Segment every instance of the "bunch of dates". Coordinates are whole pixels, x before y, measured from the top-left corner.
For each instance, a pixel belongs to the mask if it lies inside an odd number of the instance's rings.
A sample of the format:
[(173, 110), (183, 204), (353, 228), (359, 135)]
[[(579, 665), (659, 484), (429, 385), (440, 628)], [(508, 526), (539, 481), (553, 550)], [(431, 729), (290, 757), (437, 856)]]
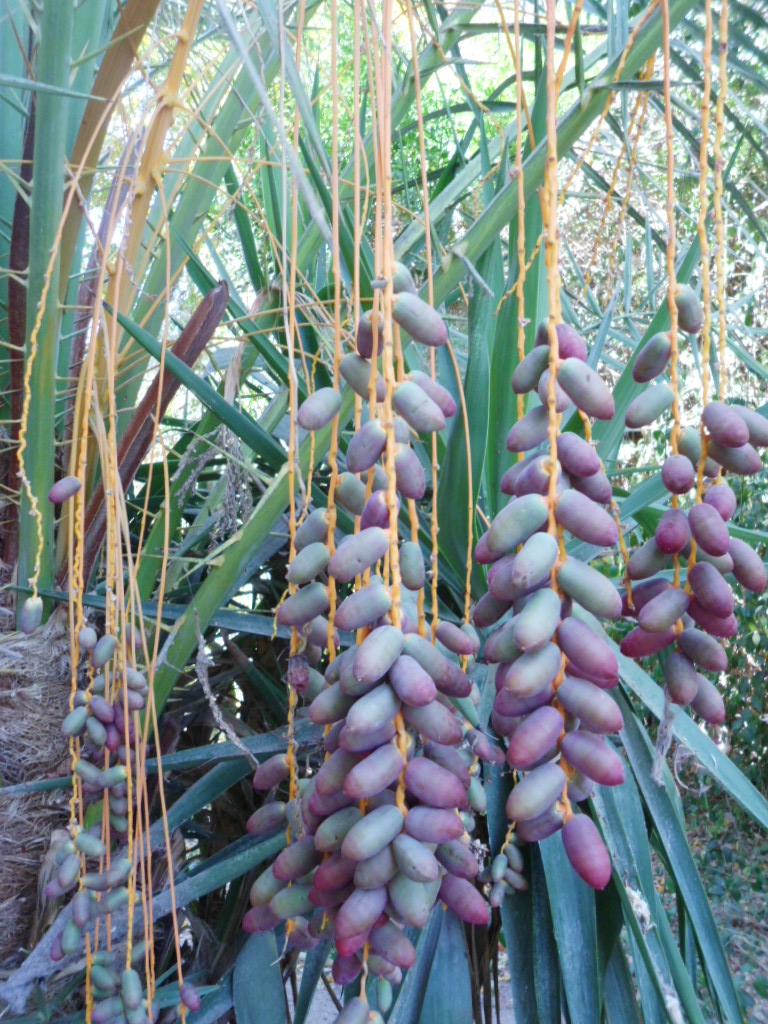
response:
[[(758, 449), (768, 445), (768, 419), (743, 405), (714, 400), (704, 406), (699, 426), (674, 431), (673, 451), (661, 466), (661, 482), (672, 498), (672, 507), (661, 514), (653, 536), (633, 552), (627, 568), (631, 587), (625, 597), (624, 612), (637, 620), (637, 626), (622, 640), (621, 652), (636, 659), (661, 654), (667, 693), (672, 703), (690, 707), (706, 722), (719, 725), (726, 717), (721, 694), (703, 672), (718, 674), (727, 670), (728, 656), (720, 641), (738, 632), (731, 578), (753, 593), (761, 593), (767, 584), (764, 562), (745, 540), (730, 535), (729, 524), (737, 510), (737, 496), (723, 474), (735, 477), (755, 475), (763, 468)], [(656, 334), (649, 338), (635, 357), (632, 370), (636, 383), (647, 385), (627, 409), (625, 424), (635, 431), (652, 425), (672, 409), (674, 393), (666, 378), (672, 348), (667, 334)], [(701, 327), (703, 310), (689, 286), (680, 287), (677, 299), (680, 328), (694, 335)]]
[[(354, 519), (355, 532), (329, 543), (328, 509), (314, 509), (295, 534), (295, 555), (286, 574), (292, 591), (277, 611), (278, 623), (296, 630), (304, 641), (303, 653), (291, 659), (287, 680), (307, 704), (310, 721), (325, 727), (324, 760), (315, 773), (299, 780), (295, 799), (266, 801), (251, 817), (248, 831), (258, 836), (288, 827), (291, 842), (254, 882), (244, 926), (249, 931), (269, 930), (284, 920), (288, 945), (304, 950), (331, 936), (337, 949), (332, 975), (339, 984), (350, 984), (365, 971), (377, 977), (378, 1008), (386, 1013), (395, 986), (417, 955), (405, 927), (423, 927), (439, 899), (467, 923), (488, 924), (490, 908), (475, 882), (481, 868), (468, 834), (485, 805), (477, 758), (503, 759), (503, 753), (470, 723), (477, 721), (472, 683), (462, 667), (477, 651), (480, 642), (473, 627), (439, 621), (434, 642), (420, 631), (415, 597), (425, 584), (426, 566), (418, 543), (401, 541), (390, 527), (390, 502), (424, 498), (427, 484), (417, 438), (441, 430), (457, 408), (449, 392), (425, 374), (416, 372), (394, 384), (391, 423), (385, 422), (385, 383), (376, 366), (377, 334), (368, 316), (358, 324), (357, 350), (341, 360), (340, 375), (362, 398), (374, 397), (370, 417), (348, 442), (345, 468), (334, 488), (334, 501)], [(393, 317), (418, 342), (435, 347), (448, 340), (444, 322), (412, 289), (409, 274), (398, 268)], [(323, 389), (310, 396), (298, 411), (299, 426), (314, 431), (329, 423), (342, 402), (335, 389)], [(281, 754), (262, 763), (253, 778), (256, 790), (272, 790), (286, 781), (291, 757)], [(344, 1024), (379, 1019), (362, 997), (348, 1002), (337, 1021)], [(316, 667), (328, 642), (329, 629), (339, 652), (322, 674)], [(340, 600), (330, 625), (328, 580), (333, 580)]]

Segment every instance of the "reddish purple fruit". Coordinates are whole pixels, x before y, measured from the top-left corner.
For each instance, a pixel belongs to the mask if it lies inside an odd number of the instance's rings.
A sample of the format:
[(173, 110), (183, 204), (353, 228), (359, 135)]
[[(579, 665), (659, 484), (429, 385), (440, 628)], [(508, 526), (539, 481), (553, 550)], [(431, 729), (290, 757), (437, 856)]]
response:
[(623, 655), (636, 659), (643, 658), (655, 654), (664, 649), (674, 642), (676, 634), (674, 626), (660, 632), (648, 632), (638, 626), (625, 636), (621, 643), (620, 649)]
[(579, 771), (599, 784), (608, 786), (619, 785), (625, 781), (625, 770), (622, 760), (613, 748), (600, 736), (580, 729), (566, 734), (561, 743), (561, 751), (564, 758)]
[(737, 507), (737, 501), (736, 496), (728, 484), (724, 483), (710, 485), (703, 498), (705, 504), (711, 505), (716, 508), (724, 521), (729, 521), (735, 512)]
[(763, 561), (751, 547), (748, 543), (738, 538), (732, 538), (730, 542), (730, 554), (733, 560), (733, 573), (739, 583), (747, 589), (755, 593), (762, 593), (766, 587), (766, 570)]
[(734, 596), (730, 587), (718, 570), (708, 562), (700, 562), (691, 567), (688, 573), (688, 581), (698, 602), (708, 611), (722, 619), (732, 614), (734, 608)]
[(708, 504), (697, 504), (690, 509), (688, 517), (692, 535), (697, 544), (709, 555), (718, 556), (728, 553), (730, 545), (730, 538), (728, 529), (722, 518), (715, 508)]
[(655, 539), (657, 547), (666, 554), (677, 554), (684, 549), (690, 538), (690, 530), (686, 513), (679, 509), (670, 509), (662, 514), (655, 532)]
[(564, 848), (569, 861), (576, 872), (588, 885), (597, 890), (603, 890), (609, 883), (612, 871), (609, 853), (594, 822), (583, 813), (571, 817), (562, 830)]
[(661, 473), (662, 481), (667, 490), (674, 494), (685, 494), (694, 486), (696, 478), (696, 470), (692, 463), (684, 454), (670, 455), (663, 464)]
[(529, 768), (538, 762), (552, 750), (563, 730), (563, 717), (557, 709), (551, 706), (543, 706), (530, 714), (515, 730), (510, 738), (507, 754), (507, 760), (510, 766), (519, 769)]
[(704, 409), (702, 415), (703, 422), (713, 440), (722, 445), (729, 448), (738, 448), (748, 443), (750, 439), (747, 425), (737, 412), (724, 403), (717, 401), (712, 401)]

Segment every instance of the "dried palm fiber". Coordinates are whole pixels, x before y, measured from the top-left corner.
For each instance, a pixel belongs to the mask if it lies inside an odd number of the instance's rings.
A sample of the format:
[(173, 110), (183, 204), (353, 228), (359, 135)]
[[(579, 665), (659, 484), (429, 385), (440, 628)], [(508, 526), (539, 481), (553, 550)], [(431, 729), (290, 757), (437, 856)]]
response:
[[(68, 773), (67, 742), (59, 729), (67, 711), (70, 688), (69, 636), (65, 609), (53, 613), (45, 625), (30, 637), (15, 632), (0, 637), (0, 778), (3, 787)], [(65, 829), (68, 816), (68, 790), (4, 797), (0, 788), (0, 965), (11, 967), (21, 959), (20, 949), (40, 933), (38, 880), (45, 856), (51, 846), (54, 830)]]

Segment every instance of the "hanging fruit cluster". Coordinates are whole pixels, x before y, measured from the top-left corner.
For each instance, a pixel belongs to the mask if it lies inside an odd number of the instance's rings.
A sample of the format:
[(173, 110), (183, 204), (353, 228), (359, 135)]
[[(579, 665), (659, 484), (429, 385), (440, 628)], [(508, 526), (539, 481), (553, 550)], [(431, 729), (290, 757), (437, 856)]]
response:
[[(415, 598), (426, 582), (425, 564), (418, 542), (398, 540), (397, 519), (401, 501), (424, 498), (427, 480), (412, 439), (441, 429), (457, 409), (450, 393), (425, 373), (416, 372), (389, 384), (376, 368), (382, 335), (368, 315), (357, 326), (357, 351), (340, 360), (340, 375), (359, 396), (371, 399), (371, 416), (347, 443), (346, 468), (334, 484), (334, 500), (354, 517), (356, 532), (340, 538), (328, 537), (329, 509), (314, 509), (297, 530), (287, 577), (293, 591), (277, 610), (277, 622), (300, 632), (308, 646), (291, 660), (288, 682), (308, 703), (308, 718), (325, 728), (325, 758), (318, 771), (294, 785), (292, 751), (264, 762), (254, 774), (254, 788), (266, 791), (290, 779), (289, 800), (266, 802), (249, 820), (249, 831), (259, 836), (288, 825), (289, 845), (253, 884), (244, 928), (257, 932), (287, 921), (287, 942), (302, 950), (331, 935), (336, 944), (333, 978), (346, 985), (364, 972), (379, 976), (379, 1006), (384, 1009), (402, 972), (413, 964), (416, 951), (403, 928), (424, 926), (438, 898), (466, 922), (488, 924), (489, 907), (474, 882), (480, 868), (467, 834), (473, 827), (472, 811), (484, 810), (484, 799), (476, 758), (502, 756), (486, 737), (468, 727), (460, 708), (472, 714), (472, 683), (458, 661), (475, 654), (479, 642), (473, 628), (437, 623), (438, 648), (429, 637)], [(434, 348), (447, 342), (443, 319), (416, 295), (407, 269), (395, 266), (393, 318), (416, 341)], [(342, 399), (332, 388), (311, 395), (298, 410), (298, 423), (306, 429), (320, 429), (336, 415)], [(368, 1005), (361, 999), (348, 1004), (339, 1020), (368, 1020)], [(314, 666), (323, 647), (337, 647), (342, 646), (322, 675)], [(328, 623), (332, 587), (344, 595)]]
[[(507, 801), (507, 815), (512, 825), (505, 849), (507, 859), (516, 848), (509, 840), (538, 841), (562, 830), (566, 853), (577, 872), (592, 886), (603, 889), (610, 879), (610, 860), (595, 825), (588, 817), (573, 813), (572, 803), (588, 798), (594, 784), (616, 785), (624, 780), (623, 762), (606, 737), (622, 728), (621, 710), (607, 691), (618, 684), (618, 662), (607, 642), (586, 623), (571, 614), (577, 605), (603, 619), (614, 619), (621, 613), (621, 596), (611, 581), (586, 563), (565, 554), (565, 535), (599, 548), (612, 548), (618, 541), (617, 523), (605, 507), (612, 499), (612, 491), (593, 446), (575, 433), (551, 434), (551, 418), (574, 403), (583, 416), (606, 420), (614, 416), (614, 400), (606, 384), (587, 364), (587, 347), (580, 335), (566, 324), (558, 325), (552, 340), (546, 323), (540, 326), (532, 351), (516, 366), (511, 385), (518, 394), (537, 393), (540, 401), (513, 426), (506, 441), (509, 451), (527, 454), (505, 474), (500, 487), (512, 500), (497, 514), (475, 548), (475, 560), (488, 566), (488, 593), (475, 606), (474, 625), (484, 628), (495, 626), (485, 642), (484, 660), (497, 664), (492, 723), (498, 734), (507, 738), (506, 760), (511, 769), (523, 773)], [(492, 903), (498, 905), (515, 879), (493, 878)], [(505, 866), (497, 859), (497, 873)]]
[[(637, 626), (622, 640), (622, 653), (637, 659), (664, 652), (665, 687), (671, 703), (690, 707), (706, 722), (719, 725), (726, 718), (722, 697), (703, 672), (720, 673), (727, 669), (728, 657), (720, 641), (738, 632), (734, 594), (726, 577), (729, 573), (745, 588), (758, 594), (767, 586), (764, 562), (744, 540), (730, 536), (728, 525), (737, 508), (737, 497), (722, 475), (749, 476), (763, 468), (757, 448), (768, 446), (768, 419), (742, 405), (714, 401), (704, 404), (700, 426), (680, 430), (674, 414), (670, 440), (673, 451), (662, 464), (661, 478), (673, 506), (662, 514), (653, 536), (630, 556), (627, 568), (631, 588), (625, 599), (625, 614), (637, 620)], [(625, 417), (626, 426), (636, 430), (655, 423), (661, 416), (673, 410), (675, 390), (663, 377), (671, 367), (672, 347), (668, 334), (655, 334), (639, 350), (632, 369), (635, 382), (650, 385), (630, 404)], [(679, 286), (675, 297), (679, 325), (686, 333), (698, 334), (703, 324), (703, 308), (690, 286)], [(688, 510), (678, 507), (693, 489), (696, 495)], [(685, 560), (684, 581), (681, 574), (681, 560)]]

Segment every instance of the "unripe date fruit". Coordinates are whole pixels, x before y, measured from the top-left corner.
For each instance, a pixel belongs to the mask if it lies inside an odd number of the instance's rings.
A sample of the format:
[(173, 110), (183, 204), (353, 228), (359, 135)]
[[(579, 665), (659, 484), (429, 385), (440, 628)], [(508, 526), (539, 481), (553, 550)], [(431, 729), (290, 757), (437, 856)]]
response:
[(638, 613), (638, 622), (640, 627), (648, 632), (659, 633), (669, 629), (687, 610), (689, 603), (689, 595), (683, 590), (675, 586), (665, 590), (646, 604)]
[(467, 807), (466, 790), (454, 774), (426, 758), (418, 757), (409, 762), (405, 770), (405, 781), (407, 790), (423, 804), (441, 809)]
[(441, 316), (417, 295), (410, 292), (401, 292), (393, 304), (392, 315), (394, 320), (401, 327), (416, 341), (433, 348), (445, 345), (448, 339), (447, 327)]
[(301, 627), (316, 617), (328, 611), (330, 603), (326, 588), (320, 582), (313, 582), (298, 590), (281, 604), (277, 613), (277, 620), (280, 625), (292, 627)]
[(424, 560), (419, 543), (409, 541), (403, 544), (400, 549), (399, 555), (401, 578), (404, 586), (411, 590), (419, 590), (425, 584), (425, 569)]
[(567, 658), (573, 674), (584, 677), (604, 689), (618, 685), (618, 659), (607, 642), (593, 632), (588, 625), (570, 616), (560, 624), (558, 631), (558, 642), (563, 653)]
[(555, 643), (549, 643), (539, 650), (523, 654), (510, 665), (504, 677), (504, 687), (516, 697), (528, 697), (539, 692), (552, 683), (561, 667), (561, 651)]
[(615, 405), (612, 393), (600, 376), (579, 358), (570, 357), (563, 360), (558, 370), (558, 382), (565, 392), (581, 411), (600, 420), (610, 420), (615, 415)]
[(370, 940), (371, 948), (399, 968), (406, 970), (415, 963), (416, 951), (411, 941), (400, 928), (389, 921), (372, 929)]
[(398, 778), (403, 766), (403, 758), (398, 748), (391, 744), (385, 744), (366, 757), (351, 770), (343, 782), (343, 791), (349, 796), (357, 800), (368, 799), (385, 789)]
[(766, 587), (766, 573), (765, 566), (762, 560), (748, 543), (738, 538), (731, 538), (729, 551), (733, 561), (733, 574), (742, 586), (754, 593), (762, 593)]
[(601, 736), (579, 729), (564, 736), (561, 742), (561, 751), (564, 758), (586, 776), (599, 784), (608, 786), (619, 785), (624, 782), (625, 774), (623, 762), (617, 753)]
[(713, 441), (728, 448), (737, 448), (750, 442), (749, 430), (746, 423), (737, 412), (721, 401), (712, 401), (705, 406), (702, 415), (702, 420)]
[[(360, 529), (367, 529), (371, 526), (379, 526), (383, 529), (389, 529), (389, 508), (386, 490), (375, 490), (360, 512)], [(395, 507), (397, 514), (400, 509), (399, 499), (395, 498)]]
[(650, 386), (631, 402), (625, 414), (625, 424), (629, 429), (636, 430), (649, 425), (670, 408), (674, 400), (674, 393), (672, 388), (665, 382)]
[(734, 609), (734, 597), (731, 588), (715, 567), (706, 562), (700, 562), (691, 567), (688, 572), (688, 581), (698, 602), (708, 611), (719, 617), (724, 618), (730, 615)]
[(392, 400), (393, 407), (413, 429), (419, 433), (429, 433), (443, 430), (446, 424), (445, 418), (440, 408), (416, 382), (406, 380), (396, 386)]
[(436, 700), (424, 707), (410, 707), (404, 704), (402, 711), (405, 722), (427, 739), (446, 744), (456, 744), (461, 741), (462, 733), (461, 723), (454, 713)]
[(551, 640), (560, 620), (561, 602), (556, 592), (548, 587), (536, 592), (527, 599), (525, 605), (519, 614), (515, 616), (510, 624), (511, 639), (516, 647), (522, 652), (538, 650)]
[(728, 528), (715, 508), (707, 504), (698, 504), (691, 508), (688, 515), (691, 532), (694, 539), (701, 549), (708, 554), (714, 556), (720, 556), (728, 553), (730, 545), (730, 539)]
[(601, 547), (613, 546), (618, 540), (618, 530), (613, 517), (589, 498), (577, 491), (568, 490), (561, 495), (555, 507), (555, 516), (558, 523), (573, 534), (577, 539)]
[(342, 601), (337, 610), (335, 618), (335, 624), (340, 630), (353, 631), (371, 625), (388, 612), (392, 606), (392, 600), (389, 588), (383, 585), (380, 581), (376, 582), (372, 579), (369, 586), (352, 593)]
[(405, 833), (401, 833), (393, 841), (392, 846), (396, 863), (401, 873), (412, 880), (420, 882), (431, 882), (436, 880), (440, 873), (440, 866), (435, 856), (427, 846)]
[(716, 508), (724, 521), (729, 521), (735, 513), (737, 506), (737, 501), (736, 496), (733, 491), (727, 483), (712, 484), (704, 495), (703, 500), (705, 504), (711, 505)]
[(690, 529), (686, 513), (679, 509), (669, 509), (663, 513), (657, 525), (654, 537), (658, 549), (665, 554), (679, 554), (690, 540)]
[[(514, 495), (521, 496), (528, 494), (537, 494), (544, 495), (548, 494), (550, 481), (550, 459), (548, 455), (540, 455), (533, 459), (520, 474), (517, 478), (514, 485)], [(558, 463), (556, 469), (558, 481), (561, 477), (561, 469)]]
[[(587, 358), (587, 347), (583, 338), (573, 327), (565, 323), (561, 323), (556, 326), (556, 334), (558, 345), (558, 354), (560, 359), (574, 358), (583, 361)], [(543, 321), (538, 325), (534, 343), (535, 347), (550, 346), (550, 340), (548, 321)]]
[(308, 583), (315, 579), (326, 567), (330, 558), (330, 553), (326, 545), (321, 542), (315, 542), (302, 549), (294, 558), (289, 567), (286, 577), (289, 583), (300, 585)]
[(78, 493), (82, 486), (81, 480), (76, 476), (65, 476), (57, 481), (51, 488), (48, 495), (48, 500), (54, 504), (60, 504), (65, 502)]
[(663, 333), (658, 333), (651, 336), (640, 349), (633, 364), (632, 373), (633, 379), (639, 383), (647, 383), (654, 379), (665, 370), (671, 353), (671, 345), (668, 335)]
[(405, 445), (398, 445), (395, 452), (394, 464), (397, 490), (406, 499), (421, 500), (426, 492), (426, 477), (423, 466), (419, 457), (413, 449)]
[(525, 769), (537, 763), (552, 750), (563, 730), (563, 717), (557, 709), (551, 706), (543, 706), (527, 716), (510, 737), (507, 754), (507, 761), (512, 768)]
[(398, 917), (404, 924), (419, 928), (423, 928), (429, 918), (439, 886), (439, 880), (429, 883), (414, 882), (402, 874), (397, 874), (388, 885), (388, 891), (391, 903)]
[(282, 753), (274, 755), (260, 764), (253, 775), (253, 788), (257, 790), (267, 790), (272, 788), (288, 778), (289, 768), (286, 756)]
[(703, 324), (703, 308), (700, 300), (692, 288), (688, 285), (678, 285), (674, 298), (677, 309), (679, 327), (688, 334), (697, 334), (701, 331)]
[(357, 863), (354, 874), (354, 886), (359, 889), (375, 889), (384, 885), (398, 873), (397, 864), (395, 860), (392, 846), (389, 844), (372, 857)]
[[(471, 778), (465, 754), (453, 747), (428, 741), (424, 747), (424, 755), (454, 774), (467, 790), (469, 787)], [(478, 757), (482, 755), (478, 751)]]
[(354, 891), (341, 906), (334, 922), (336, 935), (343, 938), (361, 934), (368, 931), (379, 917), (385, 908), (387, 900), (387, 892), (383, 886), (379, 888)]
[(699, 687), (695, 696), (691, 702), (692, 709), (708, 724), (721, 725), (726, 719), (726, 712), (723, 699), (713, 684), (703, 676), (699, 676)]
[(362, 971), (362, 962), (356, 955), (343, 957), (337, 955), (333, 963), (332, 970), (333, 980), (339, 985), (348, 985), (355, 981)]
[(763, 447), (768, 445), (768, 419), (763, 415), (754, 410), (741, 405), (734, 405), (729, 408), (742, 418), (748, 427), (750, 444), (756, 447)]
[(512, 602), (499, 600), (495, 598), (488, 592), (479, 599), (472, 613), (472, 621), (477, 628), (484, 629), (498, 622), (512, 607)]
[(547, 533), (537, 533), (527, 539), (519, 553), (513, 556), (508, 556), (493, 565), (488, 575), (489, 590), (499, 600), (510, 600), (520, 596), (546, 582), (558, 557), (558, 546), (556, 538)]
[(425, 707), (435, 700), (437, 693), (437, 689), (434, 681), (427, 671), (413, 658), (408, 655), (400, 655), (390, 669), (388, 678), (391, 686), (402, 702), (412, 707)]
[(612, 870), (609, 854), (594, 822), (583, 813), (571, 817), (562, 830), (563, 845), (569, 861), (576, 872), (588, 885), (597, 890), (604, 890), (610, 881)]
[(436, 639), (452, 653), (458, 656), (473, 656), (478, 650), (473, 638), (469, 635), (459, 626), (447, 620), (439, 620), (436, 630)]
[(357, 699), (349, 710), (346, 717), (346, 728), (349, 733), (358, 734), (369, 734), (387, 726), (400, 709), (400, 700), (390, 686), (385, 683), (376, 687), (368, 693)]
[(595, 449), (585, 440), (576, 434), (568, 432), (559, 436), (557, 440), (557, 457), (566, 473), (583, 477), (588, 477), (600, 471), (601, 467), (600, 459)]
[(657, 632), (649, 632), (638, 626), (624, 637), (620, 646), (621, 653), (627, 657), (639, 659), (658, 653), (674, 642), (676, 635), (675, 628), (671, 627), (665, 630)]
[(506, 444), (507, 449), (512, 452), (525, 452), (537, 447), (545, 441), (547, 437), (549, 422), (548, 408), (540, 405), (533, 408), (514, 424), (507, 435)]
[(355, 872), (355, 863), (344, 858), (338, 849), (323, 860), (316, 870), (313, 876), (313, 887), (317, 890), (331, 890), (342, 888), (351, 882)]
[(349, 386), (364, 400), (368, 400), (371, 375), (375, 374), (375, 397), (378, 402), (384, 401), (386, 390), (385, 382), (371, 362), (354, 353), (350, 353), (341, 360), (339, 367), (340, 374)]
[(552, 805), (535, 818), (518, 821), (516, 832), (518, 838), (527, 842), (540, 842), (559, 831), (562, 827), (564, 819), (564, 810), (561, 804), (557, 803)]
[(725, 617), (717, 616), (710, 612), (694, 597), (690, 602), (688, 613), (693, 621), (707, 633), (714, 637), (728, 638), (735, 635), (738, 631), (738, 622), (733, 614)]
[(486, 926), (490, 924), (490, 910), (481, 894), (472, 883), (465, 879), (457, 878), (450, 874), (446, 874), (442, 881), (439, 892), (439, 897), (460, 919), (466, 923), (479, 926)]
[(491, 555), (499, 556), (513, 551), (548, 521), (548, 505), (545, 499), (539, 495), (530, 494), (512, 499), (494, 518), (487, 534), (487, 547)]
[(617, 618), (621, 613), (621, 598), (613, 583), (597, 570), (575, 558), (569, 556), (557, 572), (557, 580), (562, 590), (569, 596), (598, 617), (607, 618)]
[(687, 457), (682, 454), (668, 456), (662, 466), (661, 475), (663, 484), (670, 493), (678, 495), (685, 494), (696, 484), (696, 469)]
[(417, 806), (410, 809), (405, 821), (405, 831), (413, 837), (427, 843), (444, 843), (461, 837), (464, 833), (464, 825), (455, 810), (446, 810), (423, 806)]
[(369, 1007), (368, 1002), (359, 997), (354, 997), (345, 1004), (339, 1014), (336, 1018), (334, 1024), (368, 1024), (369, 1018)]
[(394, 626), (382, 625), (373, 630), (358, 647), (352, 662), (352, 673), (356, 681), (363, 684), (372, 683), (382, 678), (400, 655), (403, 649), (404, 639), (402, 631)]
[(450, 696), (468, 696), (471, 689), (471, 684), (465, 673), (456, 665), (445, 656), (425, 638), (416, 633), (410, 633), (405, 638), (403, 646), (404, 653), (415, 659), (431, 676), (441, 692)]
[(623, 719), (620, 709), (612, 697), (594, 683), (572, 676), (567, 676), (557, 690), (557, 697), (565, 710), (580, 720), (583, 726), (592, 732), (600, 734), (619, 732), (623, 727)]
[(354, 535), (349, 536), (336, 550), (327, 565), (327, 572), (339, 582), (347, 583), (373, 565), (389, 551), (389, 533), (378, 527), (370, 527)]
[(671, 583), (665, 579), (659, 578), (633, 584), (630, 591), (625, 592), (623, 598), (622, 615), (629, 618), (635, 618), (642, 607), (659, 594), (670, 587)]
[(385, 429), (378, 420), (373, 419), (364, 423), (349, 442), (346, 455), (347, 467), (352, 473), (360, 473), (372, 468), (385, 449), (387, 436)]
[[(549, 685), (527, 697), (517, 697), (505, 688), (500, 689), (494, 701), (494, 714), (505, 720), (496, 724), (503, 726), (507, 722), (510, 727), (500, 729), (506, 734), (516, 726), (518, 717), (528, 714), (540, 707), (550, 703), (555, 693), (554, 685), (550, 683)], [(509, 670), (508, 666), (502, 666), (505, 674)], [(508, 722), (511, 718), (514, 722)]]
[(340, 393), (332, 387), (326, 387), (317, 390), (306, 399), (300, 406), (297, 413), (297, 422), (302, 429), (309, 431), (316, 431), (321, 429), (333, 420), (341, 407), (342, 397)]
[(712, 672), (725, 672), (728, 666), (728, 657), (726, 652), (716, 639), (694, 628), (687, 628), (677, 638), (678, 645), (685, 655), (699, 667)]
[(688, 705), (694, 698), (698, 689), (700, 676), (689, 659), (682, 653), (676, 651), (669, 654), (664, 665), (664, 675), (667, 688), (672, 702), (682, 706)]
[(549, 359), (549, 352), (544, 348), (538, 347), (533, 349), (520, 361), (513, 372), (512, 379), (512, 390), (517, 394), (524, 394), (534, 390), (541, 376), (548, 367)]
[(314, 836), (308, 836), (293, 842), (279, 853), (273, 864), (273, 874), (276, 879), (287, 882), (293, 882), (309, 872), (320, 863), (322, 858), (321, 847), (316, 848)]
[(566, 781), (565, 773), (557, 764), (546, 764), (535, 769), (524, 776), (511, 791), (507, 800), (506, 807), (507, 818), (511, 821), (521, 821), (533, 819), (540, 815), (562, 795)]
[[(537, 393), (539, 398), (543, 405), (547, 406), (549, 398), (549, 386), (551, 377), (548, 369), (546, 369), (540, 378), (537, 387)], [(571, 400), (555, 379), (555, 408), (556, 412), (562, 412), (570, 406)]]
[(347, 833), (341, 848), (342, 855), (349, 860), (357, 862), (371, 858), (390, 843), (403, 829), (403, 816), (398, 808), (392, 805), (379, 807), (371, 811)]
[(432, 379), (429, 375), (418, 370), (413, 370), (408, 375), (408, 379), (418, 384), (441, 409), (445, 417), (449, 418), (455, 415), (457, 410), (457, 405), (450, 392), (438, 382)]
[(329, 513), (326, 508), (313, 510), (297, 530), (294, 540), (295, 547), (298, 552), (311, 543), (326, 540), (329, 527)]
[(574, 488), (599, 504), (610, 504), (613, 498), (613, 490), (609, 479), (603, 471), (599, 471), (588, 476), (571, 476), (571, 483)]
[(729, 448), (721, 445), (711, 439), (708, 446), (709, 456), (725, 469), (737, 475), (749, 476), (758, 473), (762, 468), (762, 462), (758, 453), (752, 445), (748, 443), (738, 448)]
[(661, 549), (657, 544), (655, 539), (651, 538), (634, 551), (629, 559), (627, 569), (628, 575), (631, 580), (641, 580), (646, 579), (665, 569), (670, 561), (669, 554)]

